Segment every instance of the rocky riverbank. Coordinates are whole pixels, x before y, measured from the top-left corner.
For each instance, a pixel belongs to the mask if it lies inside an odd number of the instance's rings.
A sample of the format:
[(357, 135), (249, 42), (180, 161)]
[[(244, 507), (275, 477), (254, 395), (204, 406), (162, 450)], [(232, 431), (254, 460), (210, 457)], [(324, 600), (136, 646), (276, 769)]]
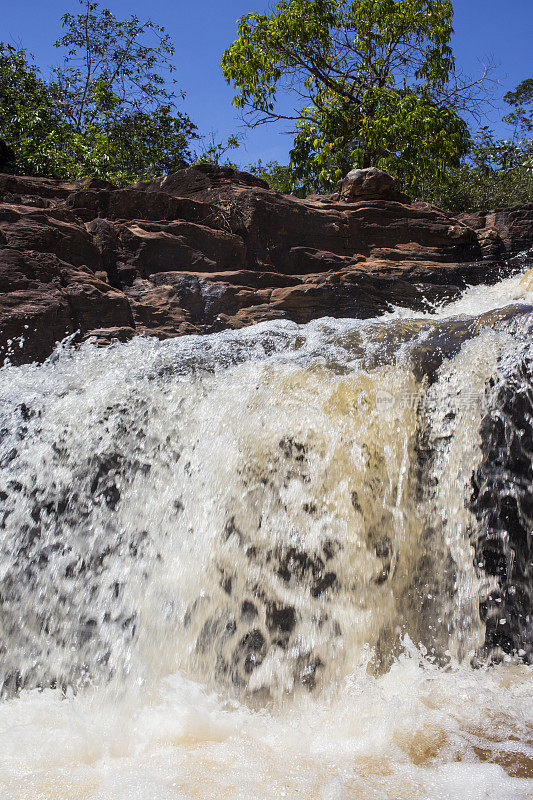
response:
[(413, 203), (396, 189), (392, 180), (375, 170), (353, 172), (341, 185), (339, 194), (302, 199), (278, 194), (256, 177), (224, 167), (201, 164), (163, 178), (122, 189), (97, 179), (72, 182), (0, 174), (0, 356), (16, 363), (45, 359), (64, 336), (96, 337), (101, 343), (145, 333), (163, 338), (242, 327), (274, 318), (304, 323), (321, 316), (367, 318), (381, 314), (393, 304), (415, 308), (456, 295), (465, 284), (491, 283), (505, 270), (513, 270), (512, 255), (533, 246), (533, 205), (456, 217), (428, 204)]

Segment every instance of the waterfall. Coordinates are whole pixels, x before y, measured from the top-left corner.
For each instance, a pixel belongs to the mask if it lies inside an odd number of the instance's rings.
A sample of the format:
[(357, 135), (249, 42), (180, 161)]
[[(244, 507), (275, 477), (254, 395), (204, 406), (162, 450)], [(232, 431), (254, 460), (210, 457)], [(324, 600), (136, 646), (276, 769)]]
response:
[[(368, 321), (322, 319), (304, 326), (279, 321), (203, 337), (190, 336), (163, 342), (143, 337), (103, 349), (90, 344), (60, 347), (44, 365), (4, 366), (0, 377), (0, 743), (10, 755), (0, 773), (7, 797), (159, 798), (220, 797), (526, 797), (533, 756), (527, 733), (527, 698), (533, 642), (530, 623), (533, 423), (533, 295), (528, 277), (519, 276), (467, 291), (458, 301), (421, 315), (402, 308)], [(466, 712), (463, 699), (475, 692), (476, 703)]]

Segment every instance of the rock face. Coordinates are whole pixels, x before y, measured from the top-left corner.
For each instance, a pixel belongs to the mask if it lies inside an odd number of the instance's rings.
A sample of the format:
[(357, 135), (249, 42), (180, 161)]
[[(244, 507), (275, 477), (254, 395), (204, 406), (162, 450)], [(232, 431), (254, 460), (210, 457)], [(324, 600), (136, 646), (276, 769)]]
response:
[(74, 182), (0, 174), (0, 356), (15, 363), (46, 358), (64, 336), (95, 336), (98, 341), (124, 340), (140, 332), (163, 337), (241, 327), (270, 319), (287, 319), (302, 323), (323, 315), (364, 318), (381, 313), (393, 304), (425, 307), (428, 301), (454, 295), (466, 283), (489, 282), (499, 276), (503, 258), (533, 245), (533, 205), (483, 214), (452, 216), (428, 204), (413, 204), (396, 189), (392, 177), (376, 170), (355, 170), (343, 181), (339, 195), (299, 199), (270, 191), (263, 180), (227, 167), (204, 165), (185, 169), (169, 176), (121, 190), (97, 178)]
[(49, 252), (27, 251), (5, 248), (0, 251), (0, 346), (3, 356), (8, 356), (13, 363), (45, 359), (52, 351), (56, 343), (74, 332), (112, 326), (133, 328), (133, 318), (130, 305), (123, 293), (116, 290), (100, 279), (87, 267), (77, 267)]
[(239, 191), (254, 188), (269, 189), (268, 183), (248, 173), (241, 172), (226, 166), (216, 166), (209, 164), (201, 164), (193, 167), (189, 167), (167, 176), (150, 181), (138, 183), (135, 187), (148, 192), (162, 192), (181, 197), (192, 197), (198, 200), (217, 202), (227, 196), (231, 198)]
[(507, 252), (516, 252), (530, 248), (533, 243), (533, 203), (495, 211), (468, 213), (458, 215), (458, 220), (475, 230), (484, 255), (490, 257)]

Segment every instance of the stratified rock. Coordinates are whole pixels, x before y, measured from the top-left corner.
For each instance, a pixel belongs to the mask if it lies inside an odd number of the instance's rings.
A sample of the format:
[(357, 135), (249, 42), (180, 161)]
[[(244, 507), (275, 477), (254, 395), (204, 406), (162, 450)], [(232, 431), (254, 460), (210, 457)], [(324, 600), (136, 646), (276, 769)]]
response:
[(195, 166), (185, 168), (173, 174), (150, 181), (138, 183), (133, 187), (149, 192), (164, 192), (177, 197), (191, 197), (200, 201), (217, 203), (228, 195), (233, 196), (238, 191), (253, 188), (269, 189), (268, 183), (257, 177), (230, 167), (210, 164), (199, 164)]
[(58, 340), (79, 330), (82, 337), (93, 333), (99, 343), (130, 337), (131, 332), (167, 337), (243, 326), (274, 318), (303, 322), (322, 316), (363, 318), (378, 315), (395, 304), (424, 309), (431, 302), (455, 296), (464, 285), (497, 280), (501, 273), (502, 257), (533, 241), (533, 206), (456, 218), (427, 203), (413, 203), (396, 191), (393, 178), (377, 170), (356, 171), (344, 181), (344, 201), (334, 195), (300, 199), (269, 190), (263, 180), (227, 167), (202, 165), (121, 190), (98, 178), (69, 182), (0, 174), (0, 258), (3, 294), (0, 299), (1, 347), (17, 362), (48, 357)]
[[(338, 257), (351, 259), (366, 256), (402, 259), (409, 258), (442, 261), (470, 261), (479, 256), (480, 250), (476, 235), (466, 226), (433, 207), (421, 209), (391, 201), (363, 201), (356, 203), (329, 203), (297, 199), (259, 188), (245, 190), (239, 187), (229, 199), (230, 189), (226, 188), (226, 200), (219, 206), (227, 215), (229, 230), (243, 239), (247, 250), (247, 264), (249, 268), (288, 274), (304, 274), (320, 270), (330, 270), (338, 265)], [(321, 268), (317, 263), (317, 257), (323, 262)]]
[(470, 212), (457, 215), (457, 219), (466, 225), (475, 230), (484, 248), (484, 242), (488, 241), (492, 249), (495, 239), (498, 243), (499, 253), (513, 254), (533, 247), (533, 202), (521, 206), (484, 212)]
[(77, 190), (95, 188), (101, 189), (106, 188), (114, 189), (114, 185), (102, 179), (92, 178), (87, 178), (80, 181), (70, 181), (56, 180), (47, 178), (0, 174), (0, 202), (18, 203), (29, 206), (42, 207), (49, 207), (66, 198), (73, 192)]
[(115, 326), (133, 326), (133, 319), (129, 303), (123, 293), (100, 281), (86, 268), (77, 268), (61, 260), (55, 254), (32, 251), (23, 252), (9, 248), (0, 249), (0, 361), (7, 357), (14, 364), (37, 360), (42, 360), (49, 356), (58, 342), (68, 335), (79, 331), (83, 333), (95, 328)]
[(55, 254), (58, 258), (77, 266), (85, 266), (95, 269), (101, 265), (100, 255), (91, 237), (77, 218), (70, 212), (64, 209), (33, 210), (24, 206), (0, 205), (0, 240), (4, 246), (21, 251), (28, 250)]
[(196, 201), (186, 197), (176, 197), (164, 192), (149, 192), (131, 188), (116, 190), (97, 190), (93, 188), (74, 191), (68, 196), (65, 205), (86, 222), (99, 218), (110, 220), (124, 220), (167, 221), (182, 220), (223, 230), (227, 227), (219, 209), (213, 205)]

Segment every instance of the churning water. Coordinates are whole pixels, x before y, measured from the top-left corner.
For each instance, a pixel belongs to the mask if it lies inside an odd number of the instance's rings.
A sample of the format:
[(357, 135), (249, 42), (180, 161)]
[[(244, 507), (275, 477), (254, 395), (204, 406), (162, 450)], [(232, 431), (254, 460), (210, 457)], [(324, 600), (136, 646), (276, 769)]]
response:
[(383, 318), (365, 321), (323, 319), (305, 326), (275, 322), (240, 331), (161, 342), (144, 338), (100, 350), (92, 344), (59, 350), (43, 366), (3, 367), (0, 385), (0, 794), (11, 800), (127, 800), (314, 798), (318, 800), (495, 800), (533, 796), (532, 640), (530, 627), (533, 422), (533, 278), (528, 274), (467, 291), (459, 300), (424, 315), (397, 308)]

